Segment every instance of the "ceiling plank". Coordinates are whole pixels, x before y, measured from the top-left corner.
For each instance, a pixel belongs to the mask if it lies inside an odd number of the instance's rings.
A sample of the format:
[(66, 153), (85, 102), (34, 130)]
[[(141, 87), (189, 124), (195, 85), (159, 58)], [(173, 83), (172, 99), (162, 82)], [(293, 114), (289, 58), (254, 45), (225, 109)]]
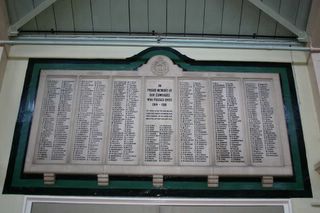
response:
[(36, 31), (38, 30), (36, 18), (34, 18), (32, 19), (21, 27), (20, 30), (21, 31)]
[(129, 32), (130, 34), (130, 29), (129, 4), (129, 0), (111, 0), (111, 11), (112, 31), (115, 32)]
[(185, 14), (186, 4), (185, 6), (186, 0), (168, 0), (168, 3), (167, 8), (168, 12), (167, 17), (168, 17), (167, 24), (167, 32), (170, 33), (184, 33), (185, 31)]
[(240, 34), (243, 35), (247, 35), (252, 36), (257, 33), (257, 32), (259, 21), (260, 10), (253, 5), (246, 1), (243, 2), (242, 13), (240, 29)]
[(257, 0), (246, 0), (248, 1), (264, 12), (290, 31), (297, 36), (299, 41), (306, 42), (308, 41), (308, 37), (306, 32), (299, 29), (293, 24), (288, 20), (281, 15), (273, 9), (262, 2), (263, 1)]
[(166, 1), (162, 0), (163, 1), (157, 0), (149, 0), (149, 32), (153, 32), (156, 34), (161, 34), (166, 33), (166, 29), (167, 13), (167, 8)]
[(7, 0), (5, 1), (7, 5), (8, 13), (10, 20), (10, 24), (17, 22), (20, 18), (24, 16), (35, 7), (32, 0), (23, 0), (25, 1), (17, 0)]
[(36, 18), (38, 29), (40, 31), (47, 31), (56, 30), (56, 26), (54, 14), (53, 6), (51, 6), (49, 7), (38, 15)]
[(192, 33), (198, 34), (202, 34), (203, 30), (204, 16), (204, 2), (205, 4), (204, 0), (187, 0), (186, 3), (186, 33), (189, 33), (194, 34)]
[(9, 36), (16, 36), (18, 33), (19, 28), (20, 28), (27, 23), (32, 19), (50, 6), (58, 0), (45, 0), (21, 18), (9, 27)]
[(148, 0), (130, 0), (130, 9), (131, 23), (130, 21), (131, 27), (131, 32), (148, 32)]
[[(258, 31), (258, 35), (261, 36), (275, 36), (277, 24), (277, 22), (272, 18), (268, 15), (262, 11), (260, 11), (260, 17)], [(268, 5), (269, 6), (274, 9), (274, 10), (279, 12), (280, 8), (280, 1), (278, 0), (262, 0), (264, 4)]]
[(223, 5), (223, 0), (206, 0), (205, 3), (205, 11), (204, 30), (204, 34), (220, 34), (221, 32), (222, 17)]
[(110, 4), (111, 4), (110, 0), (91, 0), (92, 5), (92, 9), (93, 27), (94, 31), (106, 32), (111, 31), (111, 11)]
[(222, 25), (222, 32), (220, 33), (227, 35), (238, 35), (239, 33), (239, 29), (241, 17), (242, 6), (243, 0), (236, 0), (238, 1), (232, 0), (224, 0), (223, 18)]
[(74, 24), (73, 15), (72, 4), (71, 0), (58, 0), (54, 5), (55, 18), (57, 27), (57, 31), (74, 31)]
[(311, 0), (302, 0), (300, 1), (299, 10), (296, 19), (295, 23), (298, 28), (302, 29), (306, 29), (309, 15), (311, 4)]
[(91, 4), (90, 0), (72, 0), (74, 23), (75, 31), (90, 32), (94, 29), (93, 28), (91, 10)]

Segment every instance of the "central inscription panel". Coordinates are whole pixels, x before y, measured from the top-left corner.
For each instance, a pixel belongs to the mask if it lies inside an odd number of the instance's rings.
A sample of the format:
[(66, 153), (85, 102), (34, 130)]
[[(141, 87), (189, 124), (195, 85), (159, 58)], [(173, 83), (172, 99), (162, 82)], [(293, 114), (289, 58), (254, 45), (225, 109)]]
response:
[(40, 79), (25, 165), (25, 173), (45, 173), (49, 172), (65, 174), (99, 174), (152, 175), (156, 174), (171, 175), (267, 176), (292, 176), (291, 161), (282, 101), (280, 82), (277, 74), (247, 73), (184, 72), (170, 60), (163, 56), (155, 56), (137, 71), (112, 72), (108, 71), (76, 71), (42, 70)]

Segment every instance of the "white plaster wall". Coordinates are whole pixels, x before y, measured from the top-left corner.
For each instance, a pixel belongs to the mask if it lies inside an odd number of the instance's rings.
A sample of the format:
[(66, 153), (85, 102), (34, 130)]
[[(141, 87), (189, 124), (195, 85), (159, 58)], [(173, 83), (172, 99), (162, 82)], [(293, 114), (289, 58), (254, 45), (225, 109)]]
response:
[[(320, 198), (320, 176), (314, 171), (313, 167), (316, 162), (320, 160), (320, 134), (316, 111), (314, 96), (312, 90), (312, 84), (315, 82), (310, 80), (306, 54), (299, 52), (278, 51), (236, 50), (203, 49), (177, 48), (181, 53), (198, 60), (215, 60), (238, 61), (255, 61), (294, 62), (294, 72), (304, 134), (310, 175), (314, 197), (314, 199), (300, 199), (298, 198), (292, 199), (293, 211), (295, 213), (301, 212), (320, 213), (320, 207), (312, 207), (311, 203)], [(10, 49), (9, 57), (3, 82), (3, 86), (0, 92), (0, 142), (1, 146), (0, 153), (0, 190), (2, 190), (4, 182), (14, 129), (15, 124), (27, 65), (27, 60), (29, 57), (58, 58), (126, 58), (134, 55), (145, 49), (144, 47), (98, 47), (52, 46), (15, 46)], [(5, 212), (16, 213), (22, 211), (23, 201), (24, 195), (0, 195), (0, 213)]]

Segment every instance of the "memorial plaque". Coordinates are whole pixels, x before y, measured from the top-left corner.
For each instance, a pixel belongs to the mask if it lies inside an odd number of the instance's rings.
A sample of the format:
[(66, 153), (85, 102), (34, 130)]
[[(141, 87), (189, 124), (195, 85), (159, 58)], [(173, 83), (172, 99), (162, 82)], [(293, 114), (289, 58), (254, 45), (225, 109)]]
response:
[(122, 175), (150, 175), (205, 176), (292, 176), (292, 167), (279, 78), (278, 74), (256, 73), (189, 72), (184, 71), (165, 56), (155, 56), (136, 71), (123, 71), (45, 70), (41, 73), (24, 171), (28, 173), (95, 174)]
[(208, 120), (210, 119), (208, 109), (208, 82), (205, 80), (179, 80), (179, 108), (180, 112), (179, 116), (180, 144), (180, 163), (183, 165), (209, 165), (210, 161), (210, 148), (211, 140), (208, 133)]
[(174, 96), (175, 92), (174, 85), (175, 83), (173, 79), (147, 79), (145, 87), (145, 108), (144, 131), (144, 160), (145, 164), (169, 165), (173, 165), (175, 161), (175, 126), (174, 121), (175, 105)]
[(113, 89), (112, 100), (111, 125), (110, 142), (108, 150), (108, 162), (115, 164), (137, 164), (138, 160), (138, 144), (139, 140), (140, 118), (140, 112), (141, 108), (140, 104), (141, 94), (141, 79), (119, 79), (113, 79)]

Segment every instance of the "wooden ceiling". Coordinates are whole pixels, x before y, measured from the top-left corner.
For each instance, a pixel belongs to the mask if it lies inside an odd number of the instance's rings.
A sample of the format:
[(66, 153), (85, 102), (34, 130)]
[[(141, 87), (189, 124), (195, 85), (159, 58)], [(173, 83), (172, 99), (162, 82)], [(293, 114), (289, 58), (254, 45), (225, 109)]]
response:
[[(192, 35), (203, 36), (208, 36), (212, 35), (217, 36), (244, 36), (255, 37), (259, 36), (276, 37), (294, 37), (296, 36), (264, 12), (246, 0), (57, 0), (43, 11), (37, 15), (19, 29), (20, 33), (26, 31), (40, 33), (69, 33), (130, 34), (148, 34), (175, 35), (188, 36)], [(298, 29), (305, 31), (311, 3), (311, 0), (262, 0), (263, 3), (275, 11)], [(7, 0), (7, 5), (11, 22), (12, 25), (17, 22), (46, 0)]]

